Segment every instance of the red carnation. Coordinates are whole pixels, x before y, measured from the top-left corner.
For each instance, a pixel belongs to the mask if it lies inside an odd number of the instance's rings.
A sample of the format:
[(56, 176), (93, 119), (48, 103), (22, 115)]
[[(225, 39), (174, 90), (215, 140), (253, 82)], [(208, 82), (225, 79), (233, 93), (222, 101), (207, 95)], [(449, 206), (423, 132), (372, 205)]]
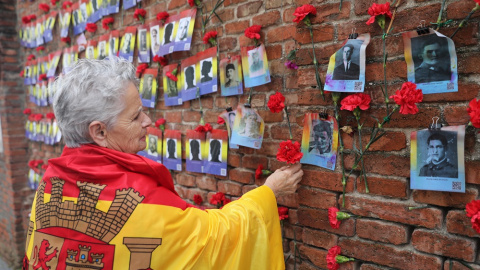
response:
[(47, 13), (50, 11), (50, 6), (48, 4), (40, 3), (39, 5), (39, 9), (43, 10), (46, 14)]
[(40, 46), (36, 48), (36, 51), (38, 52), (42, 52), (46, 49), (45, 48), (44, 46)]
[(251, 39), (256, 39), (256, 40), (260, 39), (260, 34), (261, 26), (259, 25), (255, 25), (248, 27), (245, 31), (245, 36)]
[(114, 18), (112, 17), (107, 17), (102, 20), (102, 28), (106, 30), (112, 29), (111, 28), (114, 22)]
[(166, 75), (169, 79), (176, 82), (177, 80), (178, 82), (178, 78), (170, 72), (167, 72)]
[(328, 215), (330, 226), (334, 229), (338, 229), (341, 224), (341, 220), (343, 220), (347, 219), (351, 217), (351, 215), (347, 213), (339, 211), (336, 207), (330, 207), (328, 210)]
[(202, 133), (206, 132), (205, 127), (203, 125), (199, 125), (194, 129), (196, 132), (200, 132)]
[(63, 9), (65, 10), (69, 8), (73, 5), (73, 3), (69, 1), (65, 1), (64, 3), (63, 1), (62, 8)]
[(162, 21), (164, 24), (165, 22), (169, 17), (169, 13), (164, 11), (165, 12), (159, 12), (156, 16), (156, 17), (158, 21)]
[(29, 15), (28, 17), (30, 21), (30, 22), (36, 20), (36, 15), (34, 14)]
[(51, 112), (46, 114), (46, 118), (51, 120), (55, 119), (55, 114)]
[(416, 89), (416, 84), (411, 82), (406, 82), (402, 84), (401, 89), (396, 91), (395, 95), (389, 97), (393, 98), (396, 104), (400, 105), (400, 114), (414, 114), (418, 113), (418, 109), (416, 103), (422, 102), (423, 98), (423, 94), (421, 89)]
[(35, 121), (35, 114), (30, 114), (28, 117), (28, 121), (32, 122)]
[(134, 13), (134, 18), (141, 21), (143, 24), (146, 15), (146, 11), (145, 10), (140, 8), (141, 9), (136, 9)]
[(347, 96), (341, 102), (341, 110), (345, 110), (354, 111), (357, 107), (361, 110), (367, 110), (370, 106), (371, 99), (369, 95), (367, 94), (361, 93), (358, 93)]
[(28, 16), (23, 16), (22, 18), (22, 22), (25, 24), (29, 23), (30, 21), (30, 17)]
[(188, 0), (188, 2), (191, 7), (196, 6), (200, 6), (200, 4), (201, 0)]
[(68, 37), (65, 37), (61, 38), (61, 41), (67, 43), (68, 45), (71, 41), (71, 38), (67, 36)]
[(286, 207), (278, 207), (279, 220), (281, 221), (288, 218), (289, 217), (288, 214), (288, 208)]
[(480, 128), (480, 100), (478, 100), (475, 98), (470, 101), (469, 106), (467, 109), (467, 111), (470, 117), (470, 121), (474, 127), (479, 128)]
[(28, 115), (32, 114), (31, 113), (31, 109), (30, 108), (26, 108), (25, 110), (24, 108), (23, 114)]
[(289, 141), (285, 141), (281, 142), (276, 157), (278, 161), (285, 162), (292, 164), (299, 162), (303, 155), (300, 150), (300, 144), (297, 142), (292, 143), (292, 140), (287, 140)]
[(36, 58), (35, 55), (31, 54), (27, 57), (27, 60), (31, 61), (29, 60), (34, 60)]
[(339, 265), (336, 260), (336, 256), (340, 254), (341, 250), (342, 249), (338, 246), (333, 246), (335, 247), (330, 248), (327, 254), (326, 261), (327, 259), (327, 266), (329, 270), (335, 270), (339, 269)]
[(201, 196), (197, 194), (195, 194), (193, 198), (193, 201), (195, 205), (201, 205), (203, 202), (203, 200)]
[(21, 70), (19, 75), (21, 76), (19, 77), (23, 77), (24, 75), (24, 70)]
[(53, 6), (54, 6), (61, 1), (59, 0), (52, 0), (50, 1)]
[(86, 31), (87, 31), (91, 33), (92, 33), (96, 32), (97, 28), (97, 25), (94, 23), (87, 23), (86, 27)]
[(478, 214), (474, 215), (471, 219), (472, 227), (477, 233), (480, 233), (480, 214)]
[(142, 64), (140, 64), (137, 68), (136, 73), (140, 75), (143, 74), (144, 71), (148, 68), (148, 64), (144, 63)]
[(281, 112), (285, 107), (285, 97), (279, 92), (277, 92), (273, 95), (271, 95), (267, 104), (267, 105), (271, 112), (276, 113)]
[(307, 4), (297, 8), (296, 9), (293, 15), (296, 16), (293, 20), (293, 22), (300, 23), (298, 22), (304, 21), (306, 25), (310, 26), (311, 25), (310, 21), (310, 17), (308, 15), (316, 16), (317, 12), (316, 8), (314, 6)]
[(210, 132), (214, 129), (213, 128), (208, 122), (204, 127), (206, 132)]
[(38, 121), (37, 122), (41, 120), (43, 117), (43, 115), (41, 114), (35, 114), (33, 118), (34, 118), (34, 121)]
[(217, 122), (217, 123), (221, 125), (225, 124), (225, 122), (224, 118), (223, 118), (219, 116), (218, 115)]
[(167, 121), (163, 118), (159, 118), (155, 123), (155, 125), (156, 127), (162, 129), (160, 130), (164, 131), (166, 122)]
[(384, 4), (379, 4), (373, 3), (371, 7), (368, 9), (368, 13), (371, 17), (370, 16), (369, 20), (365, 23), (369, 25), (375, 22), (377, 16), (382, 16), (378, 19), (380, 27), (384, 28), (385, 20), (385, 16), (392, 18), (392, 14), (390, 10), (390, 4), (391, 3), (387, 2)]
[(230, 200), (226, 198), (224, 193), (220, 192), (217, 192), (217, 193), (213, 195), (210, 201), (210, 204), (218, 206), (217, 207), (217, 208), (221, 208), (225, 205), (230, 202)]
[(466, 205), (466, 209), (467, 215), (468, 217), (472, 217), (480, 212), (480, 200), (474, 200), (470, 202)]
[(153, 62), (157, 62), (158, 63), (162, 66), (164, 66), (168, 65), (168, 59), (162, 56), (155, 55), (153, 59)]
[(39, 78), (40, 81), (47, 80), (47, 75), (45, 74), (41, 74), (40, 73)]
[(216, 38), (218, 34), (217, 31), (212, 31), (205, 33), (205, 34), (203, 38), (203, 43), (206, 44), (210, 43), (211, 44), (214, 46), (216, 46)]
[(263, 176), (267, 176), (273, 173), (269, 170), (264, 169), (263, 165), (261, 164), (259, 164), (256, 170), (255, 175), (255, 179), (259, 179), (263, 177)]

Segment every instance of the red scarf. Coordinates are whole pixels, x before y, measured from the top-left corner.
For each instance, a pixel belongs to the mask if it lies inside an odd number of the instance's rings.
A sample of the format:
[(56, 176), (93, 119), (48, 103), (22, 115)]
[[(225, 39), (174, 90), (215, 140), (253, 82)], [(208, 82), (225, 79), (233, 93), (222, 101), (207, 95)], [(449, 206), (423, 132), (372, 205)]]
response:
[(48, 168), (45, 173), (43, 179), (47, 184), (45, 189), (45, 193), (51, 193), (51, 186), (50, 177), (57, 177), (65, 181), (63, 188), (63, 196), (74, 197), (79, 197), (79, 189), (77, 186), (77, 181), (107, 185), (100, 194), (99, 200), (113, 201), (116, 190), (132, 188), (141, 195), (145, 197), (142, 203), (167, 205), (184, 209), (191, 206), (181, 199), (175, 191), (170, 172), (163, 165), (138, 155), (125, 153), (91, 144), (87, 144), (77, 148), (71, 148), (65, 147), (62, 155), (58, 158), (50, 159), (48, 163)]

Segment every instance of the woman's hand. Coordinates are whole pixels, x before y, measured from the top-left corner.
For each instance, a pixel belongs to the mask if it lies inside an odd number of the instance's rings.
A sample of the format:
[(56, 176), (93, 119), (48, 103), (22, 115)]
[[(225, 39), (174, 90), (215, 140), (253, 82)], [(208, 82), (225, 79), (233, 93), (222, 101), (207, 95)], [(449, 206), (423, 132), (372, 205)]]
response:
[(294, 193), (297, 189), (297, 184), (301, 181), (303, 174), (303, 170), (301, 170), (301, 165), (302, 164), (298, 163), (294, 165), (281, 167), (266, 179), (265, 185), (272, 189), (274, 193), (276, 198), (283, 195)]

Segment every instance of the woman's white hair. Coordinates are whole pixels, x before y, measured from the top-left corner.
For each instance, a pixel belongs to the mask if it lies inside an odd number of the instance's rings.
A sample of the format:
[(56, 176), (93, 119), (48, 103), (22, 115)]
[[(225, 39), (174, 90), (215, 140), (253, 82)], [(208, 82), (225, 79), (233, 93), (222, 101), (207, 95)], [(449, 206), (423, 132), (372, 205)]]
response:
[(68, 147), (78, 147), (83, 144), (93, 143), (94, 142), (89, 133), (89, 124), (96, 120), (105, 124), (107, 129), (111, 129), (116, 122), (118, 114), (126, 107), (122, 99), (130, 82), (134, 83), (138, 88), (138, 80), (135, 75), (135, 68), (129, 61), (114, 57), (115, 58), (102, 60), (81, 59), (76, 62), (70, 71), (66, 74), (57, 78), (54, 85), (55, 89), (55, 93), (53, 101), (53, 109), (65, 142)]

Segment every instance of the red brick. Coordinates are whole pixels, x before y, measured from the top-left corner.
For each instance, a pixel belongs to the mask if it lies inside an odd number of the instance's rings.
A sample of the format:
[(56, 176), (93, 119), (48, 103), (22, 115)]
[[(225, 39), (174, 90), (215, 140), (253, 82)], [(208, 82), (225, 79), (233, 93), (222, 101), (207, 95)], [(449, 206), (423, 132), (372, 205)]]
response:
[(259, 11), (262, 5), (263, 1), (250, 1), (246, 4), (244, 4), (237, 7), (237, 18), (240, 18), (245, 17), (249, 15), (257, 14)]
[(202, 189), (210, 190), (214, 191), (217, 190), (217, 184), (215, 179), (211, 177), (205, 176), (197, 176), (196, 179), (196, 186)]
[[(368, 178), (368, 173), (376, 173), (384, 175), (389, 175), (394, 171), (396, 176), (401, 176), (406, 177), (410, 176), (410, 157), (406, 157), (393, 155), (375, 154), (367, 153), (369, 154), (364, 155), (364, 160), (365, 168)], [(349, 155), (345, 157), (345, 166), (348, 170), (347, 171), (348, 173), (354, 164), (353, 156)], [(358, 163), (356, 170), (360, 170), (361, 163)]]
[(356, 231), (358, 236), (362, 238), (378, 242), (389, 243), (394, 245), (407, 244), (409, 239), (408, 240), (409, 233), (408, 226), (396, 224), (394, 223), (374, 220), (358, 219), (356, 225)]
[(264, 169), (268, 169), (268, 161), (266, 157), (259, 156), (255, 155), (247, 155), (242, 157), (242, 163), (244, 168), (247, 168), (256, 170), (259, 164), (263, 165)]
[(195, 181), (195, 176), (193, 176), (185, 174), (179, 174), (176, 178), (177, 184), (179, 184), (185, 186), (191, 186), (189, 187), (195, 186), (196, 182)]
[(445, 119), (449, 126), (450, 125), (465, 125), (469, 122), (470, 118), (467, 112), (467, 107), (446, 107), (445, 110)]
[(316, 248), (303, 245), (302, 244), (299, 248), (300, 253), (307, 258), (307, 260), (313, 264), (317, 267), (321, 267), (323, 269), (327, 269), (327, 264), (326, 260), (327, 252), (326, 250)]
[[(401, 132), (387, 132), (370, 146), (369, 151), (387, 151), (389, 152), (394, 151), (398, 151), (406, 148), (406, 137), (405, 133)], [(344, 144), (345, 149), (353, 149), (353, 140), (352, 136), (342, 132), (342, 137)], [(362, 146), (365, 147), (368, 143), (370, 139), (370, 128), (363, 128), (362, 131)], [(355, 138), (357, 147), (358, 149), (358, 130), (353, 134), (357, 137)]]
[[(475, 2), (463, 1), (460, 1), (462, 0), (451, 3), (449, 3), (446, 9), (448, 13), (448, 18), (451, 19), (457, 19), (461, 20), (465, 18), (469, 11), (470, 12), (475, 6)], [(478, 12), (475, 12), (472, 16), (471, 18), (474, 18), (479, 16)]]
[(299, 202), (301, 205), (305, 205), (310, 207), (323, 209), (327, 209), (330, 207), (336, 206), (337, 198), (337, 193), (323, 191), (319, 189), (313, 188), (301, 187), (297, 190), (299, 197)]
[(252, 20), (252, 24), (255, 25), (262, 25), (262, 27), (266, 27), (278, 23), (280, 19), (280, 12), (275, 10), (273, 11), (269, 11), (258, 15), (253, 17)]
[(281, 26), (277, 28), (269, 30), (268, 31), (266, 35), (266, 39), (269, 43), (273, 43), (281, 41), (284, 41), (293, 38), (296, 32), (295, 29), (297, 28), (293, 25), (288, 25), (290, 26)]
[(368, 241), (351, 239), (352, 238), (345, 238), (340, 240), (339, 244), (342, 248), (342, 255), (355, 258), (361, 260), (395, 268), (396, 269), (409, 270), (413, 269), (432, 270), (440, 269), (442, 262), (442, 258), (425, 254), (419, 253), (401, 248)]
[(233, 169), (229, 169), (229, 179), (236, 182), (247, 184), (251, 184), (253, 183), (254, 173), (251, 172), (244, 169), (239, 168), (235, 168)]
[[(459, 261), (451, 260), (446, 260), (444, 263), (444, 265), (443, 270), (480, 270), (480, 266), (463, 262), (461, 264)], [(468, 267), (464, 265), (465, 264), (469, 265), (468, 266)]]
[(218, 187), (218, 191), (229, 195), (236, 196), (238, 196), (237, 197), (242, 195), (242, 185), (237, 183), (226, 181), (218, 181), (217, 183)]
[(443, 221), (443, 217), (440, 209), (434, 208), (425, 208), (408, 211), (408, 204), (397, 201), (389, 201), (379, 200), (368, 197), (369, 198), (358, 197), (348, 194), (347, 195), (345, 208), (349, 211), (356, 215), (378, 218), (384, 220), (424, 227), (432, 229), (437, 229), (441, 227)]
[(337, 235), (322, 231), (309, 229), (310, 228), (303, 228), (303, 243), (309, 245), (326, 249), (336, 245), (338, 241), (338, 237)]
[(225, 28), (226, 34), (230, 34), (243, 33), (247, 27), (248, 28), (250, 26), (248, 21), (236, 21), (234, 22), (225, 24)]
[(277, 198), (277, 203), (286, 207), (294, 208), (298, 208), (298, 195), (296, 192), (295, 194), (291, 194), (280, 196), (282, 197)]
[(379, 265), (367, 264), (365, 263), (361, 265), (360, 270), (387, 270), (387, 268), (378, 266)]
[[(321, 25), (323, 26), (313, 27), (313, 42), (315, 43), (333, 40), (334, 30), (333, 26), (329, 25)], [(311, 44), (312, 40), (309, 29), (305, 28), (297, 28), (296, 31), (295, 39), (298, 43), (303, 44)]]
[[(328, 172), (317, 167), (303, 165), (303, 169), (304, 173), (301, 183), (303, 185), (320, 188), (328, 190), (337, 191), (341, 192), (343, 190), (342, 181), (342, 174), (333, 172)], [(353, 178), (349, 178), (346, 182), (346, 192), (353, 192)]]
[(449, 207), (464, 208), (467, 203), (471, 201), (476, 199), (478, 195), (478, 190), (471, 188), (467, 188), (465, 193), (446, 192), (432, 191), (418, 190), (414, 190), (413, 194), (413, 198), (415, 202), (435, 205)]
[(466, 183), (475, 184), (480, 184), (480, 162), (476, 161), (466, 161), (465, 164), (465, 179)]
[[(370, 194), (382, 195), (383, 196), (398, 198), (407, 198), (408, 183), (405, 179), (398, 180), (400, 179), (381, 178), (379, 177), (367, 176), (367, 183), (369, 188)], [(363, 177), (358, 177), (356, 187), (357, 185), (357, 191), (364, 193), (366, 191), (364, 182)]]
[(328, 211), (300, 206), (297, 212), (299, 220), (299, 225), (305, 226), (326, 231), (337, 234), (352, 237), (355, 233), (355, 220), (351, 219), (343, 220), (341, 224), (339, 229), (335, 229), (331, 228), (328, 218)]
[(471, 262), (475, 261), (477, 243), (472, 239), (463, 238), (451, 235), (447, 235), (422, 229), (417, 229), (413, 232), (411, 241), (414, 248), (420, 251), (438, 255), (460, 259)]
[(480, 237), (480, 234), (478, 233), (472, 228), (471, 219), (467, 216), (465, 211), (461, 210), (450, 210), (446, 217), (446, 225), (448, 233), (464, 235), (470, 237)]

